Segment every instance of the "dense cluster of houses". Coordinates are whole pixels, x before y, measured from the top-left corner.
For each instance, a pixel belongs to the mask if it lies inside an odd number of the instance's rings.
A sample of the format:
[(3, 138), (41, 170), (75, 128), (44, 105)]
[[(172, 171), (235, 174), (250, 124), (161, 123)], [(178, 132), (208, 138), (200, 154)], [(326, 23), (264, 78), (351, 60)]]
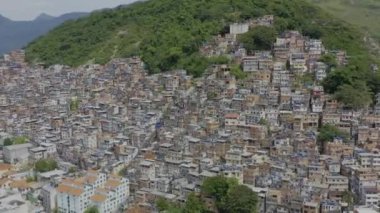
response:
[[(348, 110), (326, 93), (320, 83), (329, 71), (329, 67), (318, 59), (328, 52), (335, 55), (339, 66), (344, 66), (348, 59), (344, 51), (330, 51), (325, 49), (321, 40), (311, 39), (295, 31), (285, 32), (277, 38), (271, 50), (248, 53), (237, 40), (237, 36), (258, 25), (271, 26), (274, 20), (273, 16), (265, 16), (256, 20), (231, 25), (230, 34), (216, 37), (201, 48), (201, 53), (207, 56), (226, 56), (239, 65), (247, 77), (239, 80), (230, 72), (231, 65), (214, 65), (200, 78), (194, 79), (182, 69), (149, 76), (140, 58), (114, 59), (105, 65), (85, 65), (75, 68), (57, 65), (46, 68), (36, 65), (30, 66), (25, 63), (23, 51), (16, 51), (4, 56), (0, 63), (0, 144), (6, 137), (23, 136), (29, 139), (28, 143), (4, 146), (1, 155), (4, 163), (0, 167), (0, 212), (51, 212), (55, 209), (59, 212), (81, 212), (94, 205), (103, 212), (155, 212), (155, 199), (161, 197), (182, 203), (190, 192), (200, 192), (200, 186), (205, 178), (220, 175), (237, 179), (241, 184), (245, 184), (257, 193), (260, 199), (260, 212), (286, 213), (291, 212), (309, 213), (348, 212), (354, 209), (358, 212), (378, 212), (380, 203), (380, 109), (377, 105), (372, 109), (356, 111)], [(317, 142), (318, 128), (327, 124), (334, 125), (351, 136), (349, 142), (337, 137), (321, 146)], [(58, 169), (43, 173), (32, 172), (32, 164), (41, 159), (55, 159), (58, 163)], [(301, 80), (306, 75), (313, 77), (311, 83)], [(207, 207), (213, 211), (214, 207), (211, 201)]]

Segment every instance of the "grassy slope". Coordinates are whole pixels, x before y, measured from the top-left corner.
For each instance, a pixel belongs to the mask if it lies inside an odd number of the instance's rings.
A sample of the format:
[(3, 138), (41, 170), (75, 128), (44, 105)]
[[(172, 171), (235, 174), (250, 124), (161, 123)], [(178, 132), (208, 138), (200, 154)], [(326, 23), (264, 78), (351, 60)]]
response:
[(361, 28), (365, 32), (369, 32), (372, 37), (379, 41), (380, 41), (380, 21), (379, 23), (380, 15), (380, 0), (308, 0), (311, 2), (316, 4), (338, 18), (355, 25)]
[(370, 32), (376, 38), (380, 39), (380, 24), (379, 20), (380, 14), (380, 0), (309, 0), (314, 3), (315, 3), (335, 16), (350, 23), (354, 24)]
[(127, 7), (93, 13), (90, 17), (68, 22), (57, 28), (45, 36), (31, 43), (26, 49), (27, 57), (30, 61), (42, 61), (49, 65), (57, 63), (72, 65), (76, 66), (92, 60), (99, 63), (104, 63), (113, 57), (127, 57), (133, 55), (140, 55), (147, 64), (151, 72), (158, 72), (176, 68), (184, 68), (198, 77), (209, 64), (206, 60), (198, 55), (198, 48), (212, 36), (220, 32), (228, 23), (267, 14), (276, 14), (276, 29), (279, 33), (287, 29), (299, 30), (306, 34), (320, 34), (327, 47), (331, 49), (346, 49), (352, 58), (352, 63), (357, 66), (361, 76), (368, 76), (366, 71), (372, 60), (362, 40), (363, 35), (356, 29), (349, 25), (334, 18), (315, 6), (303, 0), (152, 0), (144, 2), (136, 3)]

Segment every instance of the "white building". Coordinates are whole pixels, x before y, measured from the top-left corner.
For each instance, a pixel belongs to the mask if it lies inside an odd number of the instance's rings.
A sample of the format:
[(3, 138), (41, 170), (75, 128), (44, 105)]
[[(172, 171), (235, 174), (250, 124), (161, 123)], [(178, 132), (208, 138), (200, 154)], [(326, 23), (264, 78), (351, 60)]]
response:
[(366, 188), (363, 190), (362, 197), (362, 203), (367, 206), (376, 206), (380, 204), (380, 191), (375, 188)]
[(377, 154), (364, 152), (358, 154), (358, 161), (361, 167), (366, 168), (372, 168), (379, 169), (380, 167), (380, 154)]
[(248, 32), (249, 28), (249, 24), (247, 23), (235, 23), (230, 25), (230, 34), (238, 35), (239, 34), (243, 34), (247, 32)]
[(125, 207), (126, 201), (129, 196), (129, 183), (127, 179), (116, 176), (109, 176), (103, 187), (97, 188), (93, 196), (89, 197), (92, 204), (98, 207), (99, 211), (103, 213), (114, 212), (121, 207)]
[(319, 113), (323, 112), (323, 108), (324, 104), (323, 101), (319, 100), (321, 99), (315, 99), (317, 100), (312, 100), (311, 106), (312, 108), (312, 112), (315, 113)]
[(358, 213), (378, 213), (380, 209), (378, 206), (374, 206), (370, 207), (366, 206), (360, 206), (356, 207), (354, 211)]
[(326, 79), (327, 74), (325, 70), (321, 69), (317, 69), (315, 72), (315, 79), (318, 81), (322, 81), (325, 77)]
[(69, 213), (74, 212), (79, 213), (91, 206), (97, 206), (101, 213), (115, 212), (123, 204), (125, 204), (126, 200), (129, 196), (129, 182), (127, 179), (112, 175), (108, 176), (104, 173), (93, 171), (88, 171), (85, 177), (74, 179), (66, 179), (61, 182), (58, 187), (57, 201), (58, 211), (62, 213)]

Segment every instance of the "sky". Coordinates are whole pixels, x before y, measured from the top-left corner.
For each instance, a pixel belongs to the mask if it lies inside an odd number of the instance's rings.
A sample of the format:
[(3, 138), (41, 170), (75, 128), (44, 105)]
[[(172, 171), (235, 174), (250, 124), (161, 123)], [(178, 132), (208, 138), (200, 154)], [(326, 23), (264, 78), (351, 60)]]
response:
[(73, 12), (88, 12), (99, 9), (106, 8), (110, 8), (115, 7), (122, 4), (128, 4), (137, 0), (0, 0), (0, 15), (2, 15), (13, 20), (31, 20), (37, 17), (39, 14), (44, 13), (54, 16), (58, 16), (66, 13)]

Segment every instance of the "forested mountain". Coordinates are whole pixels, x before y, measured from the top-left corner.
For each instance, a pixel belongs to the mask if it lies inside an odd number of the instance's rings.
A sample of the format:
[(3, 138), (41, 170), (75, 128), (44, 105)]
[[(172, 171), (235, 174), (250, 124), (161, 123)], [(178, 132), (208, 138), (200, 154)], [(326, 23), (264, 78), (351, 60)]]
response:
[(42, 14), (35, 19), (31, 21), (13, 21), (0, 15), (0, 54), (8, 52), (15, 49), (19, 49), (24, 47), (30, 42), (42, 35), (46, 34), (50, 30), (68, 20), (76, 19), (82, 17), (86, 15), (86, 13), (71, 13), (56, 17), (50, 16), (46, 14)]
[(43, 62), (47, 65), (54, 64), (65, 64), (75, 66), (88, 62), (105, 63), (113, 57), (127, 57), (137, 55), (142, 57), (151, 73), (165, 71), (176, 68), (184, 68), (194, 75), (199, 76), (211, 62), (199, 54), (199, 47), (213, 36), (226, 31), (228, 24), (269, 14), (275, 15), (274, 28), (278, 34), (286, 30), (297, 30), (313, 38), (321, 38), (328, 49), (337, 49), (346, 50), (351, 59), (348, 66), (329, 73), (325, 86), (327, 92), (334, 93), (340, 85), (349, 83), (359, 79), (367, 84), (375, 95), (380, 89), (380, 78), (378, 73), (372, 73), (369, 66), (377, 61), (369, 53), (360, 30), (351, 25), (333, 17), (317, 6), (305, 0), (150, 0), (119, 7), (111, 10), (97, 11), (85, 18), (66, 22), (46, 35), (28, 45), (26, 51), (28, 60), (32, 62)]

